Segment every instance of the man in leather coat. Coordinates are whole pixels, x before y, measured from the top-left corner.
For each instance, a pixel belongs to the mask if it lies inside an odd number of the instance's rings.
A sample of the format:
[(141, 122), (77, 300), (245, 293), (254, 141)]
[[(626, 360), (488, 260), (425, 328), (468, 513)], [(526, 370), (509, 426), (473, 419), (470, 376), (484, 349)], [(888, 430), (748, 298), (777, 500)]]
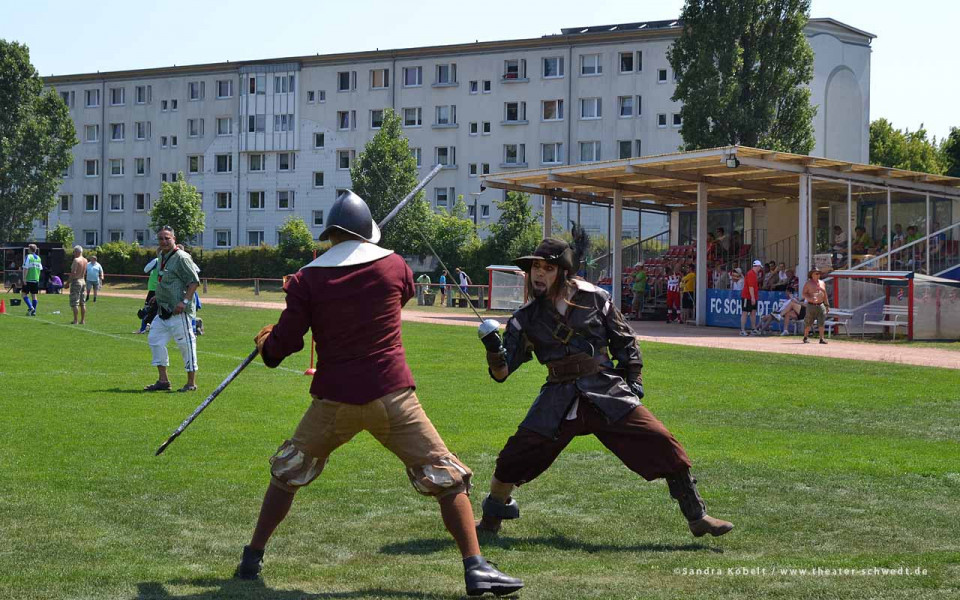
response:
[(630, 469), (650, 481), (664, 476), (694, 536), (726, 534), (734, 527), (731, 523), (708, 516), (690, 471), (691, 463), (682, 446), (639, 400), (643, 397), (641, 353), (634, 334), (605, 291), (572, 276), (575, 271), (574, 252), (565, 241), (545, 239), (531, 256), (520, 257), (516, 262), (527, 274), (527, 288), (531, 300), (512, 314), (501, 343), (498, 330), (480, 327), (492, 379), (501, 382), (533, 356), (548, 367), (547, 381), (519, 427), (500, 452), (478, 530), (497, 533), (503, 519), (519, 518), (519, 507), (511, 495), (513, 488), (532, 480), (545, 471), (575, 436), (593, 434)]

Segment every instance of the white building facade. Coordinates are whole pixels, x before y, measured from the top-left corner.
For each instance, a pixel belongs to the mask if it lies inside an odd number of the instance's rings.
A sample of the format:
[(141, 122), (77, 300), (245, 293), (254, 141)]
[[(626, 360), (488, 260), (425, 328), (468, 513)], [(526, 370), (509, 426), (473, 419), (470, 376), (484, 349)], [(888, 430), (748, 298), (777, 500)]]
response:
[[(478, 175), (499, 171), (668, 153), (680, 147), (680, 104), (670, 100), (676, 84), (665, 54), (680, 31), (676, 20), (563, 30), (561, 34), (521, 40), (51, 77), (44, 80), (66, 100), (80, 139), (47, 226), (71, 225), (79, 243), (90, 247), (113, 239), (152, 244), (148, 212), (162, 181), (172, 181), (180, 171), (202, 194), (207, 227), (199, 243), (206, 248), (277, 243), (277, 231), (292, 215), (303, 218), (316, 236), (322, 231), (325, 215), (340, 190), (350, 188), (350, 167), (379, 127), (385, 109), (392, 108), (399, 116), (423, 175), (437, 162), (447, 166), (427, 187), (427, 199), (437, 210), (450, 208), (461, 195), (479, 225), (495, 222), (500, 190), (479, 190)], [(815, 54), (812, 102), (817, 105), (815, 154), (864, 163), (868, 157), (870, 34), (829, 19), (812, 19), (806, 31)], [(646, 212), (635, 219), (625, 218), (623, 236), (649, 235), (667, 228), (665, 216)], [(589, 232), (607, 235), (607, 209), (584, 206), (579, 219)], [(577, 208), (559, 203), (552, 211), (564, 230), (577, 218)], [(761, 215), (742, 215), (740, 220), (761, 221)]]

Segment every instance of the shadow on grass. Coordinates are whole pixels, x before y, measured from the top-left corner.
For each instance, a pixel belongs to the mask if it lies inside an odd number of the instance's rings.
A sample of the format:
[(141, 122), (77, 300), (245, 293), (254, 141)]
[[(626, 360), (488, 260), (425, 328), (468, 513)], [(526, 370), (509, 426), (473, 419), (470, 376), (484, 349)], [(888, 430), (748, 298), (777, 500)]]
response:
[(147, 396), (152, 395), (160, 395), (170, 393), (176, 390), (153, 392), (144, 390), (142, 386), (141, 387), (127, 388), (115, 387), (106, 389), (94, 390), (94, 391), (99, 393), (124, 394), (135, 394)]
[[(167, 582), (142, 582), (137, 584), (137, 594), (133, 600), (218, 600), (222, 599), (259, 600), (345, 600), (367, 598), (446, 600), (464, 597), (459, 594), (442, 595), (438, 594), (377, 588), (339, 592), (327, 592), (310, 593), (300, 590), (280, 590), (270, 589), (263, 581), (244, 581), (232, 578), (226, 579), (199, 578), (194, 580), (180, 579)], [(166, 587), (185, 585), (212, 589), (180, 595), (169, 592)]]
[[(482, 536), (480, 540), (482, 548), (510, 549), (516, 546), (542, 546), (564, 551), (581, 551), (590, 553), (607, 552), (691, 552), (706, 551), (721, 554), (725, 551), (721, 548), (697, 543), (675, 544), (665, 544), (647, 543), (628, 545), (590, 543), (562, 535), (557, 535), (525, 538), (519, 538), (503, 536)], [(381, 553), (391, 555), (409, 554), (416, 555), (424, 555), (447, 550), (453, 546), (453, 541), (448, 539), (416, 539), (386, 545), (379, 549)]]

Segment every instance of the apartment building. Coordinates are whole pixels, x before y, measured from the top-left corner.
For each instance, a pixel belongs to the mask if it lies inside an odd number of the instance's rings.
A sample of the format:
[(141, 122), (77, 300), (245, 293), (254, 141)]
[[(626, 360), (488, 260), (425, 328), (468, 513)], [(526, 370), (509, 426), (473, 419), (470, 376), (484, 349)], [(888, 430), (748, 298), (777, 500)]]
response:
[[(680, 145), (680, 105), (671, 100), (676, 81), (665, 55), (680, 29), (676, 20), (564, 29), (559, 34), (519, 40), (48, 77), (44, 83), (58, 90), (70, 109), (80, 139), (73, 164), (65, 171), (57, 206), (36, 234), (61, 221), (74, 229), (78, 242), (90, 247), (112, 239), (152, 244), (148, 213), (163, 181), (171, 181), (179, 171), (202, 193), (207, 227), (199, 243), (207, 248), (277, 243), (278, 229), (290, 216), (302, 217), (317, 235), (323, 230), (325, 213), (341, 190), (350, 188), (350, 167), (380, 127), (385, 109), (397, 111), (422, 175), (438, 162), (445, 167), (427, 188), (427, 199), (436, 210), (447, 209), (461, 196), (477, 224), (489, 224), (498, 217), (494, 203), (504, 192), (479, 189), (478, 176), (492, 172), (615, 159), (675, 151)], [(862, 162), (867, 158), (869, 111), (869, 60), (872, 35), (830, 19), (812, 19), (806, 31), (815, 52), (814, 103), (818, 105), (816, 154)], [(625, 219), (623, 236), (655, 233), (666, 227), (667, 217), (656, 212)], [(579, 218), (589, 232), (607, 234), (607, 208), (582, 206)], [(552, 213), (565, 228), (578, 216), (578, 207), (557, 203)]]

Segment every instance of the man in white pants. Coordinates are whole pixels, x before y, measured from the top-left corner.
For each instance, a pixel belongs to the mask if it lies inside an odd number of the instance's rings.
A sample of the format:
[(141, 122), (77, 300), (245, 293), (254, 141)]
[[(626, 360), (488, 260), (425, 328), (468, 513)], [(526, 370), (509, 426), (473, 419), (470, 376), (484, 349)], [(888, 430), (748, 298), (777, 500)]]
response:
[(159, 249), (158, 260), (158, 276), (156, 294), (153, 300), (157, 303), (157, 314), (151, 325), (148, 340), (152, 354), (152, 364), (158, 368), (158, 381), (145, 387), (145, 391), (167, 391), (172, 388), (167, 375), (169, 360), (166, 346), (172, 337), (182, 354), (188, 382), (177, 391), (184, 392), (196, 390), (197, 353), (195, 336), (191, 322), (195, 315), (194, 295), (199, 283), (196, 267), (189, 254), (177, 248), (174, 230), (169, 226), (164, 226), (157, 233)]

